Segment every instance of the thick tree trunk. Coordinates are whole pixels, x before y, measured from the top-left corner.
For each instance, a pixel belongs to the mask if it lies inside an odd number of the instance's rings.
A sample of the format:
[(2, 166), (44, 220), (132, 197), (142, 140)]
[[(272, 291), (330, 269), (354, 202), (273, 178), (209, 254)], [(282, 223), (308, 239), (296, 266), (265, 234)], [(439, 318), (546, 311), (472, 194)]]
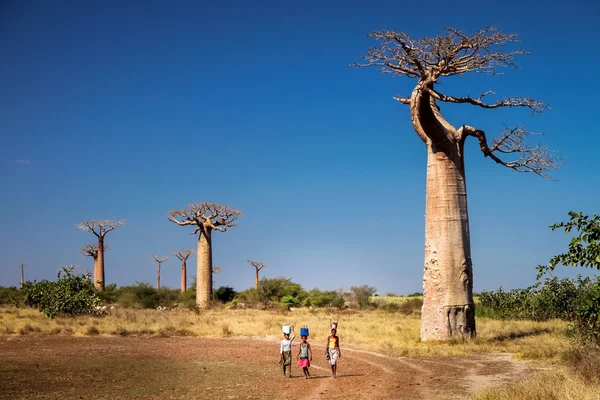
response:
[(157, 272), (157, 283), (156, 287), (158, 291), (160, 288), (160, 277), (161, 267), (160, 263), (158, 263)]
[(197, 307), (206, 308), (210, 306), (212, 294), (212, 254), (211, 229), (207, 229), (199, 234), (197, 253), (197, 270), (196, 303)]
[(259, 288), (259, 271), (260, 270), (256, 269), (255, 280), (255, 289), (258, 290)]
[(186, 259), (182, 260), (181, 281), (181, 292), (182, 294), (186, 291), (187, 287), (187, 272)]
[(104, 261), (104, 246), (103, 242), (104, 238), (100, 237), (98, 241), (97, 258), (95, 262), (94, 269), (94, 284), (96, 289), (103, 292), (105, 287)]
[(452, 337), (475, 337), (475, 310), (472, 293), (473, 283), (465, 176), (462, 144), (455, 144), (445, 140), (442, 146), (427, 144), (428, 156), (426, 197), (425, 258), (423, 283), (424, 295), (421, 322), (421, 340), (446, 340)]

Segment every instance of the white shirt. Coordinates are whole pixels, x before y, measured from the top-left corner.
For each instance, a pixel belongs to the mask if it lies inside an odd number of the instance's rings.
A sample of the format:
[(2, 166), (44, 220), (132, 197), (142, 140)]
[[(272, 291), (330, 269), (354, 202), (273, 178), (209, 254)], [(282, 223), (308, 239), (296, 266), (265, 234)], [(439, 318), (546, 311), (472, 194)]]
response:
[(292, 347), (292, 342), (295, 338), (295, 333), (293, 330), (291, 333), (291, 337), (288, 339), (283, 339), (281, 342), (280, 349), (280, 353), (282, 354), (286, 351), (290, 351), (292, 350), (291, 345)]

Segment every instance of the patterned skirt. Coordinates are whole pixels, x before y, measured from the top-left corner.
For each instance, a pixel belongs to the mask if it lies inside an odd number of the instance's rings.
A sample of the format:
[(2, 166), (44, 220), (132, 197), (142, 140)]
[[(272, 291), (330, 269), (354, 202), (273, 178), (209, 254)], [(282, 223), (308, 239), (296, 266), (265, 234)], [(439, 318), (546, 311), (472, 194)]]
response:
[(326, 354), (330, 357), (327, 357), (330, 365), (332, 366), (336, 365), (339, 355), (339, 349), (337, 348), (328, 348), (328, 353)]
[(284, 351), (281, 356), (281, 358), (279, 364), (282, 365), (286, 366), (292, 364), (292, 354), (291, 350), (289, 351)]

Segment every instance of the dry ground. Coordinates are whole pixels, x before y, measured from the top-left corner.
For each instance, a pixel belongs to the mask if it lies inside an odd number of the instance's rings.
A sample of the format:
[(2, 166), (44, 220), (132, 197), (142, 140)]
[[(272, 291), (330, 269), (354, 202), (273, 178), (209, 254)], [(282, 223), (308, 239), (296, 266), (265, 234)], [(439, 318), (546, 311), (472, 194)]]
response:
[(511, 360), (509, 355), (479, 355), (435, 357), (388, 357), (381, 354), (343, 347), (338, 379), (331, 379), (329, 368), (324, 357), (324, 347), (315, 341), (313, 365), (310, 369), (314, 379), (307, 380), (302, 377), (299, 369), (294, 367), (294, 379), (282, 378), (278, 363), (278, 343), (271, 340), (100, 336), (80, 337), (58, 335), (54, 336), (0, 336), (0, 399), (276, 399), (347, 399), (460, 399), (489, 386), (498, 385), (527, 377), (534, 370), (526, 363)]

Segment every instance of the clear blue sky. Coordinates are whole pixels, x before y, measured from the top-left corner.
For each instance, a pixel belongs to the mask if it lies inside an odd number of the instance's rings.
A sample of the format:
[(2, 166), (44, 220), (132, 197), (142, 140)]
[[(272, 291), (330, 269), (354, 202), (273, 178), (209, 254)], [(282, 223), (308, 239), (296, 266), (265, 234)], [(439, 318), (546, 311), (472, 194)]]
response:
[[(409, 93), (415, 81), (380, 75), (375, 69), (355, 70), (347, 65), (360, 59), (372, 41), (365, 34), (383, 28), (405, 31), (417, 37), (438, 34), (446, 24), (470, 32), (487, 25), (497, 25), (502, 31), (519, 33), (524, 47), (534, 53), (519, 60), (522, 69), (492, 79), (473, 75), (447, 80), (439, 90), (456, 95), (475, 95), (493, 88), (500, 95), (532, 96), (547, 101), (554, 109), (532, 119), (524, 110), (491, 111), (465, 106), (441, 109), (452, 123), (475, 125), (491, 134), (502, 131), (503, 125), (524, 122), (534, 131), (549, 133), (543, 140), (561, 153), (567, 163), (552, 183), (532, 175), (514, 173), (483, 158), (475, 142), (467, 143), (468, 189), (476, 290), (530, 285), (535, 279), (535, 267), (566, 247), (566, 235), (548, 230), (550, 224), (565, 219), (569, 210), (598, 212), (600, 159), (596, 98), (600, 85), (597, 78), (600, 6), (595, 1), (464, 1), (461, 6), (438, 0), (428, 2), (300, 1), (217, 2), (97, 1), (6, 1), (0, 3), (0, 183), (2, 188), (0, 214), (0, 285), (18, 285), (20, 262), (26, 262), (26, 279), (53, 278), (62, 264), (79, 264), (83, 273), (93, 262), (76, 252), (82, 245), (95, 242), (93, 236), (74, 228), (80, 219), (127, 219), (127, 225), (107, 235), (106, 276), (109, 283), (155, 282), (155, 265), (150, 254), (170, 255), (173, 250), (196, 247), (190, 230), (167, 222), (167, 212), (192, 202), (209, 201), (224, 203), (244, 211), (238, 227), (214, 235), (214, 262), (223, 268), (215, 283), (242, 289), (253, 285), (253, 272), (246, 259), (268, 261), (265, 276), (288, 276), (308, 287), (331, 289), (369, 283), (384, 293), (421, 291), (423, 257), (426, 150), (411, 127), (408, 108), (392, 100), (395, 95)], [(163, 266), (162, 284), (177, 287), (180, 264), (173, 258)]]

